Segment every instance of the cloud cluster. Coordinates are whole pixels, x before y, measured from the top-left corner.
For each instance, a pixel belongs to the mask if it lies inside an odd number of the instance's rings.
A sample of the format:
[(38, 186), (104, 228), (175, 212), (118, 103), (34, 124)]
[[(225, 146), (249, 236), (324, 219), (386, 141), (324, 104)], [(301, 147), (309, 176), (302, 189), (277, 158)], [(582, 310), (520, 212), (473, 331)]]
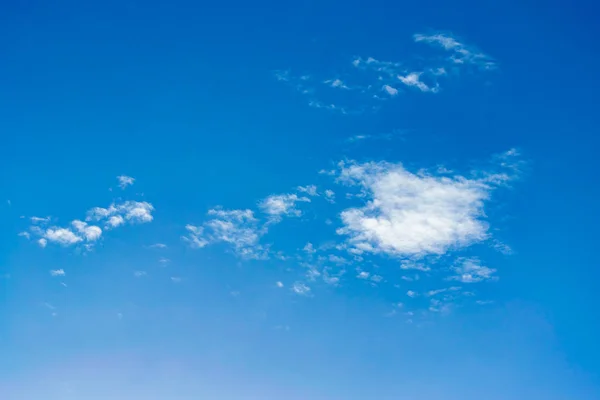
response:
[[(181, 238), (193, 248), (203, 248), (210, 244), (223, 243), (228, 244), (237, 256), (248, 259), (264, 259), (269, 258), (269, 246), (261, 245), (260, 240), (268, 231), (269, 226), (282, 221), (283, 217), (297, 217), (303, 214), (298, 207), (298, 203), (311, 203), (311, 197), (320, 196), (315, 185), (297, 186), (297, 193), (275, 194), (268, 196), (257, 203), (259, 210), (266, 216), (266, 220), (261, 220), (255, 216), (255, 212), (249, 209), (225, 210), (221, 208), (210, 209), (207, 214), (210, 218), (201, 225), (188, 224), (185, 228), (187, 232)], [(279, 258), (286, 258), (280, 254), (275, 255)]]
[(127, 201), (113, 203), (108, 208), (94, 207), (88, 211), (85, 220), (74, 219), (68, 226), (58, 226), (50, 225), (51, 218), (32, 217), (29, 232), (22, 232), (18, 235), (28, 238), (34, 237), (42, 248), (51, 243), (66, 247), (81, 244), (88, 250), (101, 238), (105, 230), (113, 229), (127, 223), (132, 224), (141, 224), (151, 222), (153, 218), (152, 214), (154, 207), (149, 202)]
[(441, 90), (443, 81), (457, 76), (463, 69), (470, 72), (496, 69), (496, 64), (491, 57), (447, 34), (436, 33), (431, 35), (419, 34), (412, 35), (414, 42), (428, 44), (433, 51), (405, 56), (401, 62), (380, 60), (373, 57), (356, 57), (336, 78), (319, 79), (312, 75), (293, 76), (289, 71), (276, 71), (275, 75), (278, 80), (291, 86), (298, 92), (307, 97), (309, 106), (345, 114), (354, 114), (377, 109), (382, 101), (392, 99), (403, 93), (413, 91), (425, 93), (436, 93)]

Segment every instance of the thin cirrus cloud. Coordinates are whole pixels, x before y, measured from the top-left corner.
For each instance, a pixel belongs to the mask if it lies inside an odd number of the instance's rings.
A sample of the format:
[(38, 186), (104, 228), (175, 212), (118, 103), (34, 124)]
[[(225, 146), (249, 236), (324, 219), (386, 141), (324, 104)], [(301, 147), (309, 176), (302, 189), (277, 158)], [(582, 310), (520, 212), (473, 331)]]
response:
[(441, 90), (443, 82), (457, 76), (461, 70), (487, 72), (497, 68), (497, 63), (488, 55), (448, 34), (437, 33), (429, 35), (417, 33), (412, 38), (415, 43), (428, 44), (431, 51), (423, 53), (420, 46), (415, 54), (407, 54), (402, 61), (386, 61), (371, 57), (356, 57), (346, 66), (341, 68), (339, 75), (343, 75), (344, 79), (339, 78), (329, 79), (319, 79), (312, 75), (295, 76), (288, 70), (274, 72), (277, 80), (286, 84), (302, 95), (308, 97), (308, 106), (345, 114), (355, 114), (378, 109), (383, 101), (395, 98), (405, 92), (413, 91), (434, 94)]

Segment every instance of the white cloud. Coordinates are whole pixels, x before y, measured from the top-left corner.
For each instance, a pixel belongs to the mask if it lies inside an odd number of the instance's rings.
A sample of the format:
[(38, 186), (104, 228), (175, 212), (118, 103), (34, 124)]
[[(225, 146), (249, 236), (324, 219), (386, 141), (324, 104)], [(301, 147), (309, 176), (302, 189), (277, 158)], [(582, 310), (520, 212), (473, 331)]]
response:
[[(113, 216), (117, 216), (133, 224), (140, 223), (147, 223), (153, 220), (152, 212), (154, 211), (154, 207), (149, 202), (128, 201), (111, 205), (107, 208), (95, 207), (88, 211), (86, 220), (100, 221), (108, 219)], [(114, 223), (117, 220), (113, 220)]]
[(39, 246), (43, 248), (45, 248), (47, 244), (47, 240), (44, 238), (40, 238), (38, 241)]
[(368, 279), (370, 276), (369, 272), (363, 271), (361, 271), (357, 276), (358, 279)]
[(26, 239), (30, 239), (31, 236), (29, 232), (27, 232), (23, 231), (18, 234), (19, 237), (25, 237)]
[(124, 224), (125, 220), (124, 219), (121, 215), (114, 215), (110, 217), (107, 222), (107, 226), (114, 228)]
[(36, 224), (41, 223), (39, 224), (47, 223), (50, 221), (50, 217), (38, 217), (34, 216), (30, 218), (30, 219), (32, 223)]
[(413, 260), (403, 260), (401, 263), (400, 268), (404, 270), (416, 270), (424, 272), (430, 271), (431, 268), (421, 263), (419, 263)]
[(179, 277), (172, 277), (170, 278), (173, 283), (179, 283), (183, 280)]
[(317, 186), (313, 185), (308, 185), (306, 186), (298, 186), (297, 189), (300, 192), (306, 193), (308, 195), (313, 197), (318, 196), (317, 190)]
[(145, 271), (135, 271), (134, 274), (135, 277), (138, 278), (143, 277), (147, 275), (147, 272)]
[(316, 251), (312, 243), (309, 242), (304, 246), (303, 251), (309, 254), (314, 254)]
[(482, 265), (479, 259), (475, 258), (462, 258), (457, 260), (456, 264), (451, 269), (457, 274), (447, 279), (456, 280), (465, 283), (473, 283), (492, 280), (497, 280), (497, 277), (493, 276), (496, 270)]
[(188, 232), (188, 236), (182, 236), (183, 240), (189, 243), (192, 248), (202, 248), (208, 245), (209, 241), (202, 237), (205, 228), (188, 224), (185, 228)]
[(59, 269), (55, 270), (50, 270), (50, 275), (54, 277), (59, 276), (65, 276), (65, 273), (63, 269)]
[(284, 284), (282, 282), (278, 281), (277, 283), (276, 281), (276, 286), (279, 288), (283, 288), (284, 286)]
[(292, 287), (292, 291), (297, 294), (302, 295), (307, 295), (310, 293), (311, 289), (305, 284), (301, 282), (295, 282)]
[(419, 295), (415, 292), (411, 290), (410, 290), (406, 292), (406, 295), (409, 297), (413, 298), (418, 296)]
[(119, 186), (123, 189), (127, 188), (126, 187), (134, 184), (135, 179), (131, 177), (123, 175), (119, 176), (117, 178), (119, 182)]
[(496, 67), (496, 63), (487, 55), (479, 51), (472, 46), (466, 45), (450, 35), (446, 34), (434, 34), (432, 35), (416, 34), (413, 37), (416, 42), (421, 42), (440, 47), (452, 54), (449, 59), (453, 64), (461, 65), (470, 64), (482, 69), (492, 69)]
[(350, 89), (344, 82), (339, 79), (334, 79), (330, 80), (326, 80), (324, 83), (328, 84), (330, 87), (335, 88), (346, 89)]
[(395, 96), (399, 93), (398, 89), (386, 84), (387, 85), (383, 85), (382, 90), (386, 92), (387, 94), (391, 96)]
[(163, 257), (161, 257), (158, 261), (159, 263), (166, 264), (170, 262), (171, 260), (167, 258)]
[(271, 195), (260, 202), (259, 205), (263, 212), (270, 216), (272, 221), (280, 221), (282, 216), (301, 216), (301, 211), (295, 207), (297, 202), (310, 202), (310, 199), (306, 197), (299, 197), (295, 194), (284, 194), (280, 195)]
[(349, 261), (344, 258), (333, 254), (329, 254), (327, 258), (329, 261), (335, 264), (340, 265), (347, 264)]
[(147, 247), (149, 248), (158, 248), (162, 249), (167, 248), (167, 245), (162, 243), (155, 243), (157, 244), (153, 244), (149, 246)]
[(324, 193), (326, 200), (331, 203), (335, 203), (335, 192), (331, 190), (327, 189)]
[(51, 242), (54, 242), (64, 246), (69, 246), (81, 242), (83, 239), (74, 233), (70, 229), (62, 228), (57, 228), (55, 229), (47, 229), (44, 234), (44, 238)]
[(404, 76), (398, 74), (398, 79), (405, 85), (410, 87), (414, 87), (424, 92), (428, 92), (435, 93), (439, 91), (439, 87), (437, 86), (431, 87), (426, 84), (419, 79), (422, 73), (412, 72)]
[(260, 237), (265, 233), (264, 229), (259, 229), (258, 225), (258, 221), (254, 216), (252, 210), (225, 210), (218, 208), (209, 210), (208, 215), (214, 217), (200, 226), (187, 225), (188, 235), (181, 238), (190, 243), (194, 247), (203, 247), (207, 245), (221, 242), (231, 245), (235, 253), (242, 258), (257, 259), (262, 259), (267, 258), (267, 252), (259, 243)]
[(337, 276), (332, 276), (328, 274), (330, 273), (325, 272), (323, 275), (323, 280), (326, 284), (334, 286), (336, 286), (339, 284), (340, 278)]
[(489, 196), (489, 187), (481, 182), (460, 177), (453, 178), (416, 175), (404, 169), (401, 164), (375, 163), (341, 165), (339, 181), (360, 186), (369, 194), (370, 200), (362, 207), (345, 209), (340, 215), (344, 226), (338, 230), (339, 234), (348, 236), (349, 244), (359, 252), (386, 253), (390, 255), (402, 257), (419, 257), (431, 254), (443, 254), (452, 248), (461, 248), (488, 238), (488, 225), (484, 220), (483, 203)]
[(439, 289), (435, 290), (431, 290), (426, 293), (426, 294), (428, 297), (435, 296), (438, 294), (439, 294), (450, 291), (456, 291), (461, 289), (461, 287), (458, 287), (454, 286), (452, 287)]
[(72, 225), (80, 235), (88, 241), (91, 242), (98, 240), (102, 234), (102, 230), (97, 226), (90, 226), (85, 222), (77, 220), (72, 221)]

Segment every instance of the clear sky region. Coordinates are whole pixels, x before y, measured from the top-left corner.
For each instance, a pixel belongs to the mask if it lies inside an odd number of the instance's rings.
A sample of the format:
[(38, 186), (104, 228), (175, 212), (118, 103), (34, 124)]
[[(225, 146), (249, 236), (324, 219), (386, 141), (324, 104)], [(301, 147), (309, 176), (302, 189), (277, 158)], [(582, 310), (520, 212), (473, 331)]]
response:
[(35, 0), (0, 4), (0, 399), (5, 400), (282, 400), (600, 400), (600, 330), (598, 258), (592, 249), (598, 242), (598, 178), (599, 6), (591, 1), (476, 0), (243, 2), (106, 0), (101, 2)]

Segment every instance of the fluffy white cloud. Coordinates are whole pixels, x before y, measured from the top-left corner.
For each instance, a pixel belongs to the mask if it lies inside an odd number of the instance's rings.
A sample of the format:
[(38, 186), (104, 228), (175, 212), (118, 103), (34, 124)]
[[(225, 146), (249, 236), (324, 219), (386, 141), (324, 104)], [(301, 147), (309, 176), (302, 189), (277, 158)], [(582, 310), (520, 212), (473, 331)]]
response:
[(91, 242), (98, 240), (102, 234), (102, 230), (97, 226), (89, 225), (85, 222), (77, 220), (72, 221), (72, 225), (80, 235), (88, 241)]
[(451, 280), (456, 280), (465, 283), (474, 283), (484, 281), (497, 280), (497, 277), (493, 276), (496, 272), (496, 270), (482, 265), (479, 259), (475, 258), (460, 258), (452, 268), (456, 275), (449, 278)]
[(31, 220), (33, 225), (30, 226), (30, 233), (26, 232), (19, 234), (28, 238), (32, 235), (39, 238), (37, 243), (42, 247), (44, 247), (50, 242), (59, 244), (63, 246), (69, 246), (84, 242), (88, 242), (83, 245), (88, 251), (93, 247), (92, 243), (100, 239), (102, 235), (103, 231), (100, 226), (89, 224), (89, 221), (104, 222), (105, 229), (115, 228), (122, 225), (126, 222), (133, 224), (151, 222), (153, 219), (152, 213), (154, 209), (152, 205), (147, 202), (127, 201), (111, 205), (107, 208), (95, 207), (88, 211), (86, 219), (87, 222), (77, 219), (72, 221), (69, 227), (51, 227), (43, 230), (39, 225), (50, 221), (49, 217), (44, 218), (34, 217)]
[(131, 177), (123, 175), (117, 177), (119, 184), (119, 186), (123, 189), (127, 188), (126, 187), (134, 184), (135, 179)]
[(56, 270), (52, 270), (50, 271), (50, 275), (54, 277), (59, 276), (65, 276), (65, 273), (63, 269), (58, 269)]
[(461, 248), (488, 238), (488, 224), (484, 221), (483, 204), (489, 196), (489, 187), (481, 182), (460, 177), (453, 178), (416, 175), (404, 169), (401, 164), (381, 163), (351, 164), (341, 165), (340, 180), (347, 183), (358, 185), (369, 195), (370, 199), (363, 207), (351, 208), (342, 211), (341, 218), (344, 226), (338, 230), (339, 234), (348, 236), (349, 244), (360, 252), (385, 253), (395, 256), (406, 257), (417, 257), (433, 254), (443, 254), (451, 248)]
[(415, 292), (411, 290), (410, 290), (406, 292), (406, 295), (409, 297), (414, 298), (418, 296), (419, 295)]
[(74, 233), (70, 229), (64, 228), (58, 228), (54, 229), (50, 228), (45, 231), (44, 238), (51, 242), (54, 242), (64, 246), (69, 246), (80, 242), (84, 239)]
[(295, 207), (297, 202), (310, 202), (310, 199), (306, 197), (299, 197), (295, 194), (283, 194), (281, 195), (272, 195), (266, 198), (259, 203), (259, 206), (264, 213), (270, 216), (272, 221), (280, 221), (282, 216), (301, 216), (301, 211)]
[(124, 224), (125, 220), (124, 219), (121, 215), (114, 215), (110, 217), (109, 217), (106, 223), (107, 223), (107, 226), (111, 228), (115, 228), (123, 224)]
[[(121, 203), (111, 205), (107, 208), (95, 207), (88, 211), (86, 220), (91, 221), (100, 221), (107, 220), (108, 226), (123, 219), (128, 222), (133, 224), (140, 223), (147, 223), (153, 220), (152, 212), (154, 211), (154, 207), (149, 202), (126, 201)], [(113, 219), (111, 223), (110, 218), (114, 216), (121, 218)]]
[(279, 288), (283, 288), (284, 286), (284, 285), (281, 281), (277, 281), (279, 282), (276, 282), (276, 286)]

